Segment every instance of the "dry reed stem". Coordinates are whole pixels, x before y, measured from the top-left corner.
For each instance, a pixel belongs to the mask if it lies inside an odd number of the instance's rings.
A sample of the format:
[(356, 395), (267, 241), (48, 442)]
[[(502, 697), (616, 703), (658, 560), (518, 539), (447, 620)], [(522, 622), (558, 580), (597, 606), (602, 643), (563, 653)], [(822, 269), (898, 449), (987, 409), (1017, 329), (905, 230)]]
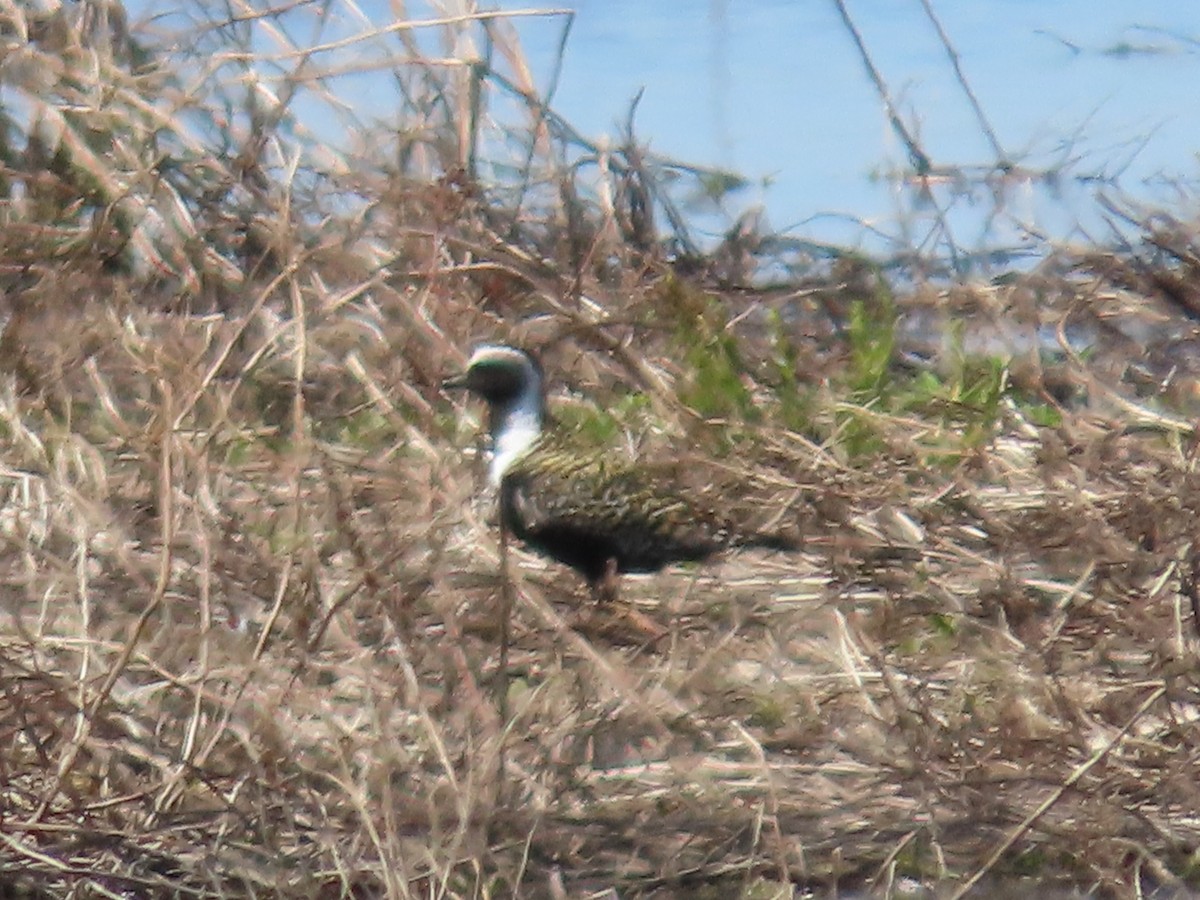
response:
[[(120, 39), (68, 30), (58, 50), (31, 38), (13, 83), (45, 128), (43, 150), (28, 127), (0, 256), (10, 314), (3, 332), (0, 463), (0, 889), (36, 885), (48, 895), (357, 896), (680, 896), (895, 889), (908, 878), (932, 890), (979, 888), (1033, 871), (1044, 885), (1094, 885), (1111, 892), (1195, 884), (1199, 693), (1194, 632), (1186, 620), (1197, 516), (1190, 405), (1164, 409), (1196, 380), (1159, 332), (1183, 334), (1181, 305), (1132, 264), (1086, 281), (1033, 272), (1006, 286), (921, 287), (893, 301), (928, 325), (896, 339), (948, 384), (955, 354), (924, 345), (955, 318), (1021, 332), (1057, 326), (1063, 353), (1031, 364), (972, 442), (963, 439), (971, 411), (957, 396), (907, 404), (851, 391), (844, 314), (881, 285), (852, 270), (753, 295), (671, 273), (622, 206), (633, 190), (657, 197), (656, 172), (674, 166), (637, 148), (581, 141), (536, 94), (516, 36), (488, 14), (439, 19), (447, 44), (496, 41), (496, 63), (432, 53), (405, 27), (371, 25), (296, 47), (272, 13), (247, 7), (235, 23), (196, 32), (207, 57), (177, 60), (178, 81), (122, 63)], [(493, 514), (465, 453), (473, 428), (437, 385), (475, 339), (522, 339), (543, 350), (557, 410), (604, 412), (613, 441), (651, 454), (694, 444), (776, 521), (797, 517), (807, 542), (795, 556), (736, 555), (703, 570), (629, 580), (624, 593), (669, 635), (652, 648), (607, 639), (581, 623), (582, 591), (569, 574), (512, 546), (498, 558)], [(344, 113), (337, 76), (396, 62), (402, 140), (333, 147), (286, 125), (302, 97)], [(683, 398), (724, 340), (737, 347), (736, 386), (749, 404), (706, 422)], [(453, 171), (506, 131), (524, 133), (513, 185), (481, 185)], [(777, 338), (789, 341), (803, 422), (782, 421)], [(497, 97), (518, 99), (519, 121), (483, 127)], [(14, 33), (41, 34), (23, 6), (3, 12)], [(1190, 239), (1176, 229), (1159, 238), (1186, 266)], [(1067, 328), (1094, 328), (1093, 352), (1075, 353)], [(1146, 377), (1165, 387), (1151, 399), (1137, 393)], [(668, 303), (672, 280), (682, 284), (681, 313)], [(590, 192), (580, 174), (605, 169)], [(1063, 401), (1062, 383), (1088, 392)]]
[(1126, 723), (1120, 727), (1107, 743), (1096, 751), (1087, 761), (1071, 772), (1068, 778), (999, 843), (984, 862), (951, 896), (955, 900), (960, 900), (968, 894), (987, 873), (1038, 820), (1075, 784), (1105, 757), (1151, 707), (1165, 696), (1166, 690), (1160, 687), (1155, 689), (1138, 708)]

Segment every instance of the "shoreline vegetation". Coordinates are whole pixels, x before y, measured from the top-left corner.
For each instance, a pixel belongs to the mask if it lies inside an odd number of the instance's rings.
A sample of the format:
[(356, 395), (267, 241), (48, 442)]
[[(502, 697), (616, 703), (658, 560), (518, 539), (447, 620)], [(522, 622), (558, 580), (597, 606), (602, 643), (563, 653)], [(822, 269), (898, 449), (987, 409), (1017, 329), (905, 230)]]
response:
[[(1182, 213), (1111, 208), (1137, 237), (1118, 247), (1054, 247), (1022, 269), (961, 276), (944, 239), (885, 260), (763, 233), (748, 215), (715, 246), (700, 246), (678, 197), (693, 191), (720, 200), (737, 178), (656, 157), (636, 140), (633, 109), (619, 142), (589, 142), (553, 113), (553, 90), (534, 86), (510, 14), (477, 13), (369, 26), (349, 3), (182, 8), (180, 15), (133, 30), (116, 0), (0, 10), (3, 135), (0, 378), (0, 897), (438, 897), (1185, 896), (1200, 889), (1200, 715), (1197, 406), (1200, 228)], [(624, 597), (666, 633), (650, 647), (630, 633), (589, 630), (586, 592), (555, 564), (500, 545), (480, 463), (478, 414), (438, 388), (482, 339), (513, 341), (541, 354), (559, 422), (624, 453), (702, 452), (800, 516), (807, 542), (797, 555), (749, 553), (624, 583)], [(363, 73), (389, 73), (397, 104), (387, 122), (371, 122), (343, 99)], [(338, 122), (343, 140), (322, 139), (312, 122)], [(909, 175), (936, 197), (935, 167)]]

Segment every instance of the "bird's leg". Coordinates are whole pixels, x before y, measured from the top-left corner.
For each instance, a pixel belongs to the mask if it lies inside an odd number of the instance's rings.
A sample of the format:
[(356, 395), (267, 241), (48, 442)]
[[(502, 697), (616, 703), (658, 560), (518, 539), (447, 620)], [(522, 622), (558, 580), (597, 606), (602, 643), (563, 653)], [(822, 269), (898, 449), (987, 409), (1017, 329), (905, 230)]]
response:
[(618, 561), (614, 556), (606, 561), (604, 572), (596, 579), (590, 583), (591, 592), (594, 600), (599, 605), (611, 603), (617, 600), (619, 592)]
[(624, 642), (632, 640), (644, 645), (653, 645), (666, 636), (668, 631), (631, 605), (618, 602), (619, 587), (618, 562), (616, 558), (606, 560), (604, 571), (589, 583), (595, 606), (591, 615), (589, 627), (593, 632)]

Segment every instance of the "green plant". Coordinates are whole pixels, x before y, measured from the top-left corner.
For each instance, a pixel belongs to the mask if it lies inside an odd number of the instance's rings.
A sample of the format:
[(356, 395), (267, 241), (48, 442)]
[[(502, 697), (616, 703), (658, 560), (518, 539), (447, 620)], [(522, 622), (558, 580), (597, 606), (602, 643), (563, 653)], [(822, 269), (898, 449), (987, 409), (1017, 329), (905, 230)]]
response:
[(848, 331), (850, 358), (848, 384), (855, 402), (866, 404), (886, 398), (891, 385), (890, 369), (895, 347), (895, 334), (897, 315), (891, 293), (880, 287), (870, 301), (856, 300), (852, 303)]
[(733, 419), (748, 422), (758, 421), (760, 414), (754, 405), (752, 393), (744, 381), (745, 369), (736, 337), (730, 329), (725, 307), (703, 293), (685, 285), (676, 278), (666, 282), (661, 295), (662, 304), (673, 317), (673, 344), (679, 355), (684, 378), (678, 390), (680, 400), (705, 418)]
[(786, 331), (781, 317), (777, 310), (771, 310), (768, 314), (768, 325), (770, 329), (771, 353), (769, 361), (774, 379), (773, 389), (778, 406), (778, 413), (781, 424), (792, 431), (807, 431), (811, 427), (813, 402), (812, 393), (801, 386), (796, 375), (798, 368), (798, 356), (794, 345)]

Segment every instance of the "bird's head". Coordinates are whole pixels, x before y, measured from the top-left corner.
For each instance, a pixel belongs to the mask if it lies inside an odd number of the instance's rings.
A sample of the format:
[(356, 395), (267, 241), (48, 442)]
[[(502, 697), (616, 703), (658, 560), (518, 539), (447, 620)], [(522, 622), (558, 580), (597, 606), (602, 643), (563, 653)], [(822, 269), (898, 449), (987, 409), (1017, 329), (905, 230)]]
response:
[(444, 389), (465, 389), (481, 397), (487, 402), (489, 410), (489, 429), (492, 439), (492, 453), (491, 478), (497, 485), (509, 466), (531, 446), (540, 434), (545, 415), (544, 382), (541, 366), (533, 356), (526, 351), (506, 345), (484, 344), (474, 350), (463, 372), (443, 381)]
[(463, 372), (446, 379), (443, 383), (445, 389), (465, 389), (480, 396), (493, 407), (514, 406), (533, 397), (540, 405), (543, 389), (543, 376), (541, 366), (533, 356), (525, 351), (511, 346), (498, 344), (482, 344), (474, 350)]

